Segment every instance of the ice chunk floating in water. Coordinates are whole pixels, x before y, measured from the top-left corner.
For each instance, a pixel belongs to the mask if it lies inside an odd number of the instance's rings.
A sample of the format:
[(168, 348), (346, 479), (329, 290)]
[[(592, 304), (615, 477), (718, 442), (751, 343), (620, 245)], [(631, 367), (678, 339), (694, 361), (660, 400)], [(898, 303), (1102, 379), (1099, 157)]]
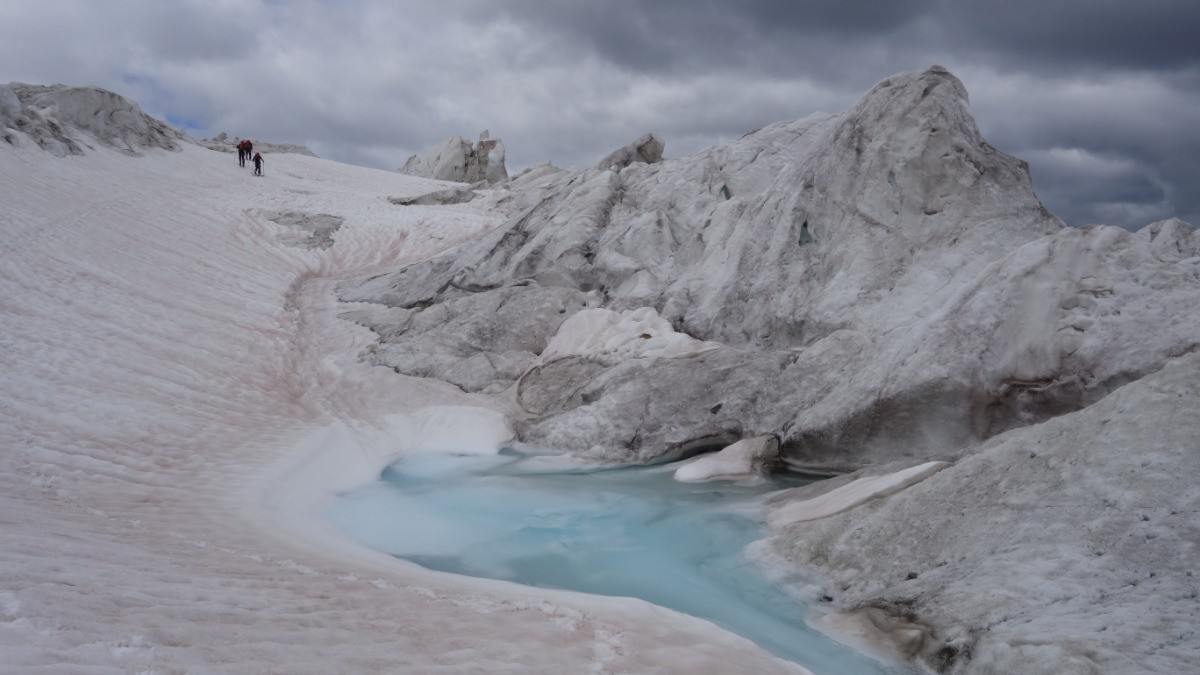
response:
[(643, 467), (600, 470), (548, 470), (538, 459), (508, 453), (490, 456), (408, 455), (385, 471), (380, 481), (338, 499), (328, 515), (335, 524), (366, 545), (436, 570), (605, 595), (631, 596), (706, 619), (749, 638), (775, 654), (800, 663), (818, 673), (885, 673), (888, 669), (804, 626), (802, 605), (768, 581), (741, 554), (745, 545), (765, 535), (753, 518), (760, 495), (785, 485), (742, 486), (726, 482), (700, 484), (676, 482), (672, 477), (675, 466)]

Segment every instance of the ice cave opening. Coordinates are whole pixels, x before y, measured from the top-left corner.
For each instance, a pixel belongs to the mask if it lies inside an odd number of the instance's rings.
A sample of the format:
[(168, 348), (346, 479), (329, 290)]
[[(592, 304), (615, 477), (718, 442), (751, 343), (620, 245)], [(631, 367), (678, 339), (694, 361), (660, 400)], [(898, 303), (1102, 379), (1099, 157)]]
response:
[(766, 484), (748, 485), (728, 481), (685, 483), (672, 479), (678, 464), (600, 469), (567, 467), (547, 459), (506, 450), (496, 455), (409, 454), (386, 469), (378, 481), (338, 497), (327, 514), (334, 524), (362, 544), (434, 570), (603, 595), (634, 597), (711, 621), (817, 673), (900, 673), (809, 628), (803, 618), (812, 610), (784, 588), (775, 585), (745, 551), (746, 545), (765, 536), (758, 505), (767, 493), (812, 480), (793, 474), (774, 474)]

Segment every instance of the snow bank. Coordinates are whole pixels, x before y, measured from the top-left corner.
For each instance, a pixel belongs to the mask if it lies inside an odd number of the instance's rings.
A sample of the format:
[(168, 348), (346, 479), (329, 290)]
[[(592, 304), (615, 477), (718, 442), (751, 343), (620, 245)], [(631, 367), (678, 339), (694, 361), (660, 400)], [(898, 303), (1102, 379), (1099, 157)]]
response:
[(492, 454), (498, 451), (502, 445), (514, 440), (514, 433), (507, 416), (499, 411), (467, 406), (441, 406), (424, 409), (414, 425), (411, 442), (413, 448), (426, 452), (439, 452), (455, 454)]
[(683, 482), (700, 482), (719, 479), (737, 479), (755, 481), (765, 481), (766, 464), (777, 459), (779, 448), (778, 439), (772, 435), (740, 440), (715, 453), (695, 458), (677, 469), (674, 474), (674, 479)]

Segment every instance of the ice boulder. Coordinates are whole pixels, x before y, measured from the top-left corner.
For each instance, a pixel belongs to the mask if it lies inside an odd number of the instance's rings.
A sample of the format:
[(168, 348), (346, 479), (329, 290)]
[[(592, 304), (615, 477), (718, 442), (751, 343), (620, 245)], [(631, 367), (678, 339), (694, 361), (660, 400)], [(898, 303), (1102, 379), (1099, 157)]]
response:
[(453, 182), (474, 183), (485, 181), (490, 184), (502, 183), (508, 178), (505, 162), (505, 149), (500, 139), (492, 139), (486, 129), (474, 145), (463, 137), (451, 136), (422, 155), (412, 155), (398, 171), (403, 174)]
[(23, 136), (12, 127), (21, 116), (21, 103), (10, 85), (0, 85), (0, 138), (11, 145), (21, 146)]
[[(439, 378), (471, 392), (497, 393), (507, 388), (532, 365), (564, 320), (588, 305), (590, 295), (571, 288), (537, 288), (530, 292), (522, 286), (508, 286), (485, 293), (469, 293), (429, 307), (406, 307), (397, 303), (387, 311), (360, 309), (342, 315), (374, 330), (383, 339), (369, 351), (371, 361), (410, 375)], [(509, 330), (510, 326), (521, 326), (521, 330)]]
[(614, 151), (598, 162), (596, 168), (602, 170), (619, 170), (637, 162), (651, 164), (662, 161), (665, 142), (653, 133), (647, 133), (625, 146)]
[(1138, 236), (1148, 241), (1156, 258), (1169, 262), (1176, 262), (1200, 256), (1200, 235), (1192, 225), (1177, 218), (1172, 218), (1147, 225), (1137, 232)]

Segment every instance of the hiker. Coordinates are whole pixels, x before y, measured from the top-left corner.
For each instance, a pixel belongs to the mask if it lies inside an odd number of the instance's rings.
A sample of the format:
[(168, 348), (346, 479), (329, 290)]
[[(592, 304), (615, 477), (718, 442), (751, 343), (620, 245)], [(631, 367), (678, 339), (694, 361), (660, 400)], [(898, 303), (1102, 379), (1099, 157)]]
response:
[(263, 166), (264, 160), (260, 153), (255, 153), (253, 157), (254, 169), (254, 175), (263, 176)]
[(239, 142), (237, 146), (239, 154), (239, 166), (244, 167), (247, 160), (250, 160), (253, 146), (251, 141), (248, 139), (244, 139)]

